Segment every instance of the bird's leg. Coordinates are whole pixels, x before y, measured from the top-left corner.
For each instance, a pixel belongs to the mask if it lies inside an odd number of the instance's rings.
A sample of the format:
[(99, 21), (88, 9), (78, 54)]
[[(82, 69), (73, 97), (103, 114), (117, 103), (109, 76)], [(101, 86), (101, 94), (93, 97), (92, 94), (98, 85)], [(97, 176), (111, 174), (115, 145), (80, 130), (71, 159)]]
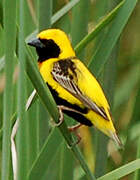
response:
[[(64, 119), (63, 110), (70, 111), (77, 113), (81, 113), (80, 112), (68, 107), (61, 105), (56, 106), (58, 107), (59, 115), (59, 122), (54, 124), (56, 125), (54, 126), (59, 126), (63, 123)], [(78, 127), (76, 128), (75, 126), (76, 130)], [(78, 125), (79, 125), (79, 124), (78, 123)], [(71, 129), (71, 131), (72, 131), (72, 130)]]
[(70, 132), (74, 132), (75, 136), (76, 134), (77, 139), (76, 143), (74, 145), (80, 144), (78, 143), (81, 141), (81, 137), (79, 133), (78, 134), (77, 129), (83, 125), (84, 124), (79, 123), (73, 126), (69, 127), (68, 128), (68, 129)]
[(79, 123), (75, 125), (67, 128), (70, 130), (68, 131), (72, 132), (76, 131), (78, 128), (82, 126), (82, 125), (83, 124)]
[(62, 110), (63, 110), (62, 106), (56, 106), (58, 107), (59, 115), (59, 122), (54, 124), (56, 125), (54, 126), (59, 126), (63, 123), (64, 119), (64, 115)]
[(58, 105), (60, 106), (56, 106), (58, 107), (59, 115), (59, 122), (54, 124), (56, 125), (54, 126), (60, 126), (63, 122), (64, 121), (64, 117), (63, 110), (72, 111), (76, 111), (72, 109), (64, 106), (62, 105)]
[[(54, 125), (59, 126), (63, 123), (64, 119), (63, 110), (71, 111), (76, 113), (80, 113), (80, 112), (75, 110), (71, 108), (66, 107), (62, 105), (56, 107), (58, 107), (60, 117), (59, 118), (59, 122), (56, 124)], [(78, 132), (77, 131), (78, 128), (82, 126), (82, 125), (83, 124), (79, 123), (73, 126), (69, 127), (68, 126), (68, 130), (71, 132), (74, 132), (78, 139), (76, 143), (75, 144), (75, 145), (79, 143), (81, 139), (81, 138)]]

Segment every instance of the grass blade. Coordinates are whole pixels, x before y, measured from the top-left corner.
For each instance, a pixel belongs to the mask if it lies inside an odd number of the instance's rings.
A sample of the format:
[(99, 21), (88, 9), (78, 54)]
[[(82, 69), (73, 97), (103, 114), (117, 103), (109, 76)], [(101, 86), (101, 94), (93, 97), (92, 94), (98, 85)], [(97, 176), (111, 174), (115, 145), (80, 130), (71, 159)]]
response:
[[(45, 19), (40, 21), (42, 22), (38, 21), (41, 23), (39, 23), (39, 27), (42, 27), (42, 29), (47, 29), (45, 28), (50, 26), (50, 24), (53, 25), (55, 23), (62, 17), (67, 13), (68, 13), (69, 9), (70, 11), (72, 7), (73, 8), (80, 0), (74, 0), (72, 1), (71, 1), (62, 8), (56, 13), (51, 17), (51, 23), (50, 21), (46, 22), (47, 20), (47, 18), (45, 17), (50, 17), (50, 13), (48, 12), (46, 12), (44, 13), (48, 13), (49, 16), (45, 16), (44, 15), (42, 10), (41, 12), (42, 8), (41, 10), (42, 6), (43, 6), (44, 9), (44, 11), (46, 11), (46, 8), (44, 8), (45, 7), (47, 6), (45, 5), (46, 6), (41, 5), (40, 6), (40, 13), (43, 14), (43, 19)], [(27, 38), (27, 39), (31, 39), (31, 36), (32, 38), (33, 34), (37, 34), (37, 30), (36, 30), (30, 34)], [(40, 16), (38, 17), (42, 18), (42, 16)], [(44, 23), (43, 25), (44, 20), (45, 22), (47, 23)], [(50, 2), (49, 5), (51, 6)], [(41, 0), (40, 3), (42, 2)]]
[(89, 69), (97, 76), (99, 75), (103, 68), (105, 63), (106, 63), (109, 56), (121, 33), (122, 33), (123, 29), (127, 22), (130, 16), (136, 5), (137, 1), (138, 0), (133, 0), (133, 2), (130, 0), (126, 0), (123, 5), (119, 10), (119, 11), (116, 16), (114, 21), (113, 22), (111, 26), (108, 30), (108, 32), (106, 36), (103, 40), (100, 46), (95, 54), (91, 59), (90, 66), (89, 64)]
[[(132, 118), (133, 122), (137, 122), (135, 123), (139, 122), (140, 113), (139, 109), (140, 105), (140, 84), (137, 92), (136, 101), (134, 106), (133, 117), (132, 115), (133, 119)], [(135, 158), (140, 158), (140, 137), (138, 137), (137, 144), (137, 157)], [(138, 170), (136, 170), (134, 176), (134, 180), (139, 180), (140, 178), (140, 169)]]
[[(37, 2), (39, 3), (38, 8), (39, 20), (38, 18), (39, 27), (38, 25), (39, 32), (45, 29), (46, 29), (50, 28), (51, 24), (52, 10), (53, 3), (52, 0), (47, 0), (49, 1), (44, 0)], [(39, 102), (38, 103), (38, 120), (39, 136), (39, 147), (41, 148), (45, 141), (48, 134), (50, 128), (49, 125), (50, 115), (46, 110), (43, 105)], [(47, 12), (46, 10), (47, 8)]]
[(38, 1), (39, 5), (39, 21), (38, 19), (39, 25), (39, 31), (41, 31), (49, 27), (50, 27), (50, 23), (52, 22), (50, 22), (52, 14), (52, 1), (50, 0), (44, 1), (46, 0), (41, 0), (43, 1)]
[[(46, 173), (51, 161), (53, 157), (60, 145), (62, 140), (62, 137), (57, 129), (53, 129), (46, 140), (46, 141), (43, 146), (41, 150), (33, 164), (32, 168), (31, 168), (29, 173), (28, 176), (29, 180), (41, 179), (41, 180), (45, 179), (44, 180), (48, 177), (45, 177), (45, 173)], [(57, 136), (57, 141), (56, 139)]]
[(17, 134), (17, 147), (18, 157), (17, 155), (18, 164), (17, 175), (17, 179), (26, 179), (27, 175), (27, 171), (28, 153), (27, 151), (28, 147), (25, 148), (26, 145), (27, 147), (27, 125), (26, 121), (25, 121), (27, 117), (25, 113), (26, 95), (27, 90), (26, 87), (26, 82), (24, 69), (26, 62), (26, 58), (24, 41), (25, 35), (25, 16), (24, 12), (26, 11), (25, 4), (26, 3), (24, 0), (20, 0), (19, 3), (20, 12), (19, 13), (19, 44), (18, 49), (19, 57), (19, 71), (18, 90), (18, 112), (19, 124), (19, 128)]
[(105, 175), (97, 179), (98, 180), (116, 180), (121, 178), (131, 173), (140, 168), (140, 159), (136, 159), (138, 160), (135, 160), (125, 165), (120, 167), (121, 168), (116, 169), (113, 171), (109, 173), (108, 173)]
[[(5, 30), (4, 37), (5, 42), (4, 43), (5, 65), (6, 85), (4, 93), (4, 109), (3, 130), (2, 151), (2, 170), (1, 179), (4, 180), (9, 180), (10, 172), (10, 164), (11, 166), (10, 159), (10, 144), (11, 124), (11, 120), (13, 104), (13, 78), (14, 63), (15, 59), (14, 56), (16, 41), (16, 21), (15, 23), (16, 17), (16, 1), (13, 2), (9, 0), (5, 0), (3, 3), (4, 7), (4, 26)], [(11, 7), (9, 10), (9, 6)], [(11, 23), (8, 22), (10, 21)]]
[(104, 19), (103, 17), (103, 20), (98, 24), (96, 26), (92, 31), (93, 32), (91, 32), (86, 36), (76, 45), (75, 49), (76, 53), (78, 53), (90, 42), (98, 35), (103, 28), (104, 28), (114, 19), (118, 12), (120, 8), (121, 8), (125, 1), (123, 0), (117, 7), (116, 5), (116, 9), (115, 7), (107, 16), (106, 15)]
[[(133, 67), (132, 66), (131, 70), (124, 81), (122, 81), (122, 83), (117, 90), (114, 97), (114, 107), (113, 107), (115, 111), (123, 102), (124, 102), (128, 100), (130, 96), (133, 89), (135, 88), (136, 84), (138, 84), (139, 80), (140, 80), (139, 73), (140, 64), (139, 63), (137, 64)], [(131, 85), (130, 83), (131, 81)]]
[[(87, 34), (88, 28), (88, 22), (89, 12), (88, 14), (89, 10), (89, 4), (90, 4), (89, 0), (85, 1), (81, 1), (73, 8), (72, 13), (72, 18), (73, 18), (72, 20), (71, 29), (72, 43), (74, 47), (75, 47), (78, 42), (82, 40), (85, 35)], [(84, 52), (81, 54), (80, 54), (79, 58), (82, 59), (83, 59)]]
[(69, 180), (73, 179), (74, 163), (75, 162), (73, 156), (72, 157), (72, 152), (70, 151), (69, 150), (65, 143), (64, 142), (63, 140), (62, 146), (61, 149), (62, 147), (60, 154), (61, 152), (60, 157), (60, 162), (58, 171), (58, 175), (59, 179), (57, 180), (65, 180), (65, 179)]
[(53, 25), (55, 23), (62, 17), (70, 10), (72, 9), (70, 8), (72, 8), (81, 0), (73, 0), (68, 3), (56, 13), (52, 16), (51, 21), (51, 25)]

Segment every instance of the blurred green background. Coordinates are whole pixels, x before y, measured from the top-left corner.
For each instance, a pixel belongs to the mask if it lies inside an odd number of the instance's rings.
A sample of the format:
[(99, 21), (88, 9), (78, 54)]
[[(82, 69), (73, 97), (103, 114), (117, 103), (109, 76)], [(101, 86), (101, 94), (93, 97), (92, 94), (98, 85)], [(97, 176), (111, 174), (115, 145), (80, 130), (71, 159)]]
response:
[[(1, 0), (0, 3), (0, 128), (0, 170), (0, 175), (2, 180), (6, 180), (13, 179), (13, 173), (11, 160), (10, 143), (11, 128), (17, 117), (20, 117), (20, 122), (16, 142), (18, 154), (18, 180), (22, 179), (61, 180), (78, 180), (95, 179), (95, 177), (101, 180), (109, 179), (136, 180), (140, 180), (140, 175), (138, 170), (140, 167), (140, 161), (135, 162), (133, 161), (140, 158), (140, 59), (140, 2), (127, 0), (123, 1), (103, 0), (30, 0), (18, 0), (20, 1)], [(78, 57), (85, 63), (100, 82), (109, 101), (115, 124), (118, 134), (124, 145), (124, 149), (120, 150), (104, 135), (94, 128), (80, 127), (79, 132), (82, 138), (78, 150), (68, 149), (64, 138), (66, 133), (66, 141), (68, 136), (65, 128), (60, 128), (60, 132), (56, 129), (52, 128), (52, 114), (57, 111), (51, 107), (48, 99), (48, 106), (40, 101), (42, 92), (38, 93), (40, 97), (31, 107), (28, 112), (25, 112), (25, 105), (28, 98), (36, 85), (34, 72), (28, 62), (37, 59), (35, 51), (26, 47), (25, 41), (36, 35), (40, 31), (51, 27), (63, 29), (69, 36), (76, 51)], [(76, 122), (65, 116), (67, 126)], [(89, 169), (83, 168), (88, 164)], [(84, 161), (80, 160), (80, 157), (84, 157)], [(109, 172), (115, 173), (110, 175)], [(79, 152), (79, 148), (82, 153)]]

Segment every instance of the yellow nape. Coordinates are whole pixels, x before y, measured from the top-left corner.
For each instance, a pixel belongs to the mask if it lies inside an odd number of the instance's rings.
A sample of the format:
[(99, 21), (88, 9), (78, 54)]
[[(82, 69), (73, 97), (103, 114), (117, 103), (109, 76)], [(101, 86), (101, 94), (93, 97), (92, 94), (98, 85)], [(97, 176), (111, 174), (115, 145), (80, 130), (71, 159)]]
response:
[(58, 58), (61, 59), (63, 59), (71, 57), (75, 57), (75, 53), (73, 49), (69, 39), (65, 32), (62, 31), (58, 29), (48, 29), (46, 30), (45, 30), (41, 32), (38, 34), (38, 38), (42, 39), (46, 39), (50, 40), (50, 39), (54, 41), (59, 47), (61, 52)]

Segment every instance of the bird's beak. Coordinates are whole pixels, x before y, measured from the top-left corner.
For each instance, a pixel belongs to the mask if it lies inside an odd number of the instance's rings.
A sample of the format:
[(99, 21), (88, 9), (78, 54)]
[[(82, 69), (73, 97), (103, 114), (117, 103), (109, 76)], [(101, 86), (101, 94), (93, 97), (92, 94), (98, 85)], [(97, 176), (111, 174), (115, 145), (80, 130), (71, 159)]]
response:
[(41, 39), (36, 38), (35, 39), (28, 41), (28, 43), (27, 44), (34, 47), (39, 48), (44, 48), (46, 46), (39, 40)]

